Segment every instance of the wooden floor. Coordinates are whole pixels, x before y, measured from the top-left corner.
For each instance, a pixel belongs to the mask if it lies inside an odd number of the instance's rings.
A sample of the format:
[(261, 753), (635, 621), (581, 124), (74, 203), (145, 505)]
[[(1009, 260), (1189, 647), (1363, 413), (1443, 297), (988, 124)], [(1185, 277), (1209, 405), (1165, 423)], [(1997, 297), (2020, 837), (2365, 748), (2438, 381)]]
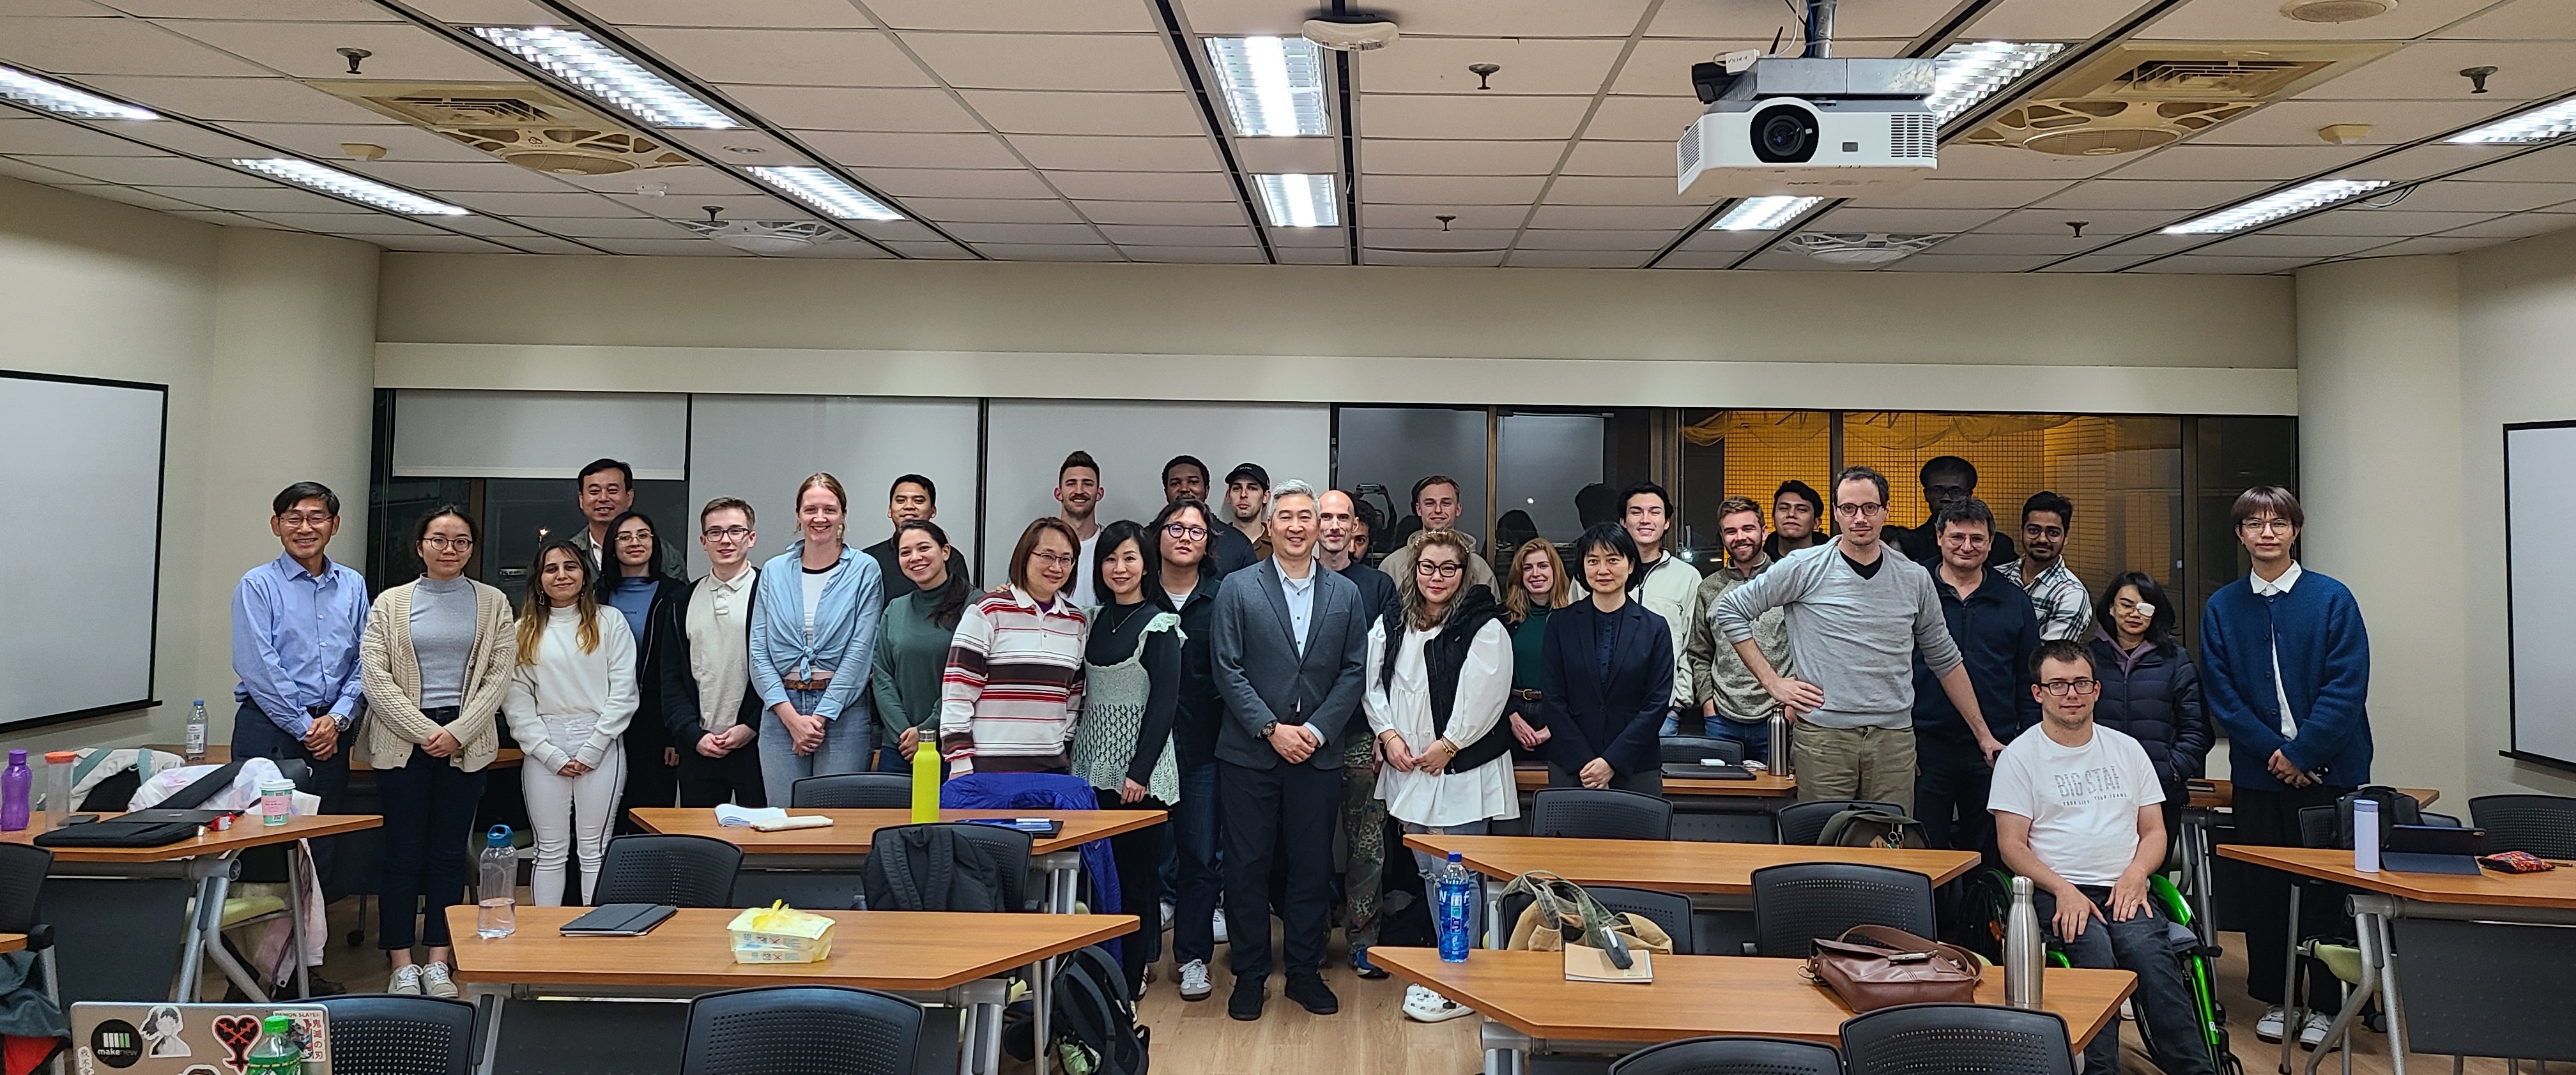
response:
[[(1314, 1017), (1280, 995), (1281, 982), (1274, 976), (1264, 1019), (1250, 1023), (1232, 1021), (1224, 1011), (1231, 979), (1223, 968), (1223, 946), (1212, 976), (1216, 994), (1201, 1002), (1183, 1002), (1175, 992), (1169, 962), (1161, 965), (1140, 1006), (1140, 1019), (1152, 1029), (1154, 1070), (1189, 1075), (1322, 1075), (1350, 1071), (1384, 1075), (1469, 1075), (1482, 1067), (1473, 1015), (1433, 1026), (1409, 1022), (1399, 1012), (1405, 986), (1395, 979), (1361, 982), (1349, 970), (1337, 937), (1325, 979), (1341, 999), (1339, 1015)], [(2220, 986), (2228, 1013), (2234, 1048), (2248, 1075), (2272, 1075), (2277, 1069), (2278, 1046), (2259, 1042), (2252, 1029), (2262, 1009), (2245, 995), (2242, 935), (2225, 934)], [(344, 946), (345, 932), (356, 924), (357, 901), (345, 900), (332, 906), (332, 943), (324, 975), (357, 991), (382, 990), (387, 972), (370, 934), (363, 949)], [(2388, 1075), (2386, 1044), (2382, 1035), (2360, 1034), (2352, 1070), (2363, 1075)], [(2123, 1075), (2158, 1075), (2139, 1049), (2134, 1027), (2124, 1027)], [(2450, 1057), (2413, 1053), (2409, 1063), (2420, 1075), (2449, 1075)], [(2469, 1075), (2509, 1075), (2502, 1060), (2470, 1059)], [(2340, 1058), (2329, 1055), (2320, 1073), (2340, 1073)], [(1029, 1065), (1005, 1062), (1003, 1075), (1025, 1073)], [(210, 974), (209, 1000), (222, 989), (220, 976)]]

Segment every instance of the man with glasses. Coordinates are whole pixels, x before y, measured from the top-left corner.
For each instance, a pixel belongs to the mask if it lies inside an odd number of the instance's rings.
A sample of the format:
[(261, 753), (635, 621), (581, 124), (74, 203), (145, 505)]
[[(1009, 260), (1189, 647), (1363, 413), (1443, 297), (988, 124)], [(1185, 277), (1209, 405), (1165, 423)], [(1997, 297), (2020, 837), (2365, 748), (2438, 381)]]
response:
[[(2068, 639), (2043, 643), (2024, 668), (2042, 719), (2037, 733), (2020, 735), (1995, 761), (1991, 807), (2003, 859), (2010, 870), (2035, 882), (2038, 916), (2076, 968), (2126, 969), (2137, 975), (2136, 1008), (2156, 1066), (2167, 1075), (2211, 1075), (2213, 1070), (2194, 1003), (2169, 938), (2171, 924), (2148, 894), (2148, 880), (2166, 862), (2168, 844), (2160, 805), (2165, 797), (2149, 758), (2135, 738), (2092, 721), (2100, 685), (2085, 647)], [(2085, 1071), (2108, 1074), (2119, 1071), (2119, 1020), (2114, 1020), (2085, 1047)]]
[[(2265, 486), (2246, 490), (2232, 505), (2238, 539), (2251, 557), (2251, 573), (2220, 588), (2208, 599), (2200, 625), (2203, 703), (2229, 739), (2238, 844), (2301, 846), (2297, 814), (2306, 807), (2330, 805), (2369, 781), (2374, 749), (2367, 710), (2370, 650), (2362, 613), (2349, 589), (2331, 577), (2303, 569), (2292, 556), (2305, 517), (2297, 498), (2283, 487)], [(2282, 951), (2291, 943), (2286, 908), (2288, 875), (2272, 870), (2248, 870), (2249, 888), (2240, 910), (2248, 945), (2248, 993), (2270, 1007), (2257, 1025), (2258, 1037), (2277, 1042), (2285, 1029)], [(2318, 899), (2304, 902), (2300, 936), (2334, 932), (2338, 901)], [(2334, 981), (2319, 962), (2310, 961), (2308, 996), (2334, 996)], [(2329, 1019), (2314, 1011), (2300, 1032), (2303, 1042), (2322, 1043)]]
[[(358, 648), (371, 604), (361, 573), (328, 557), (326, 548), (340, 527), (340, 501), (334, 492), (318, 482), (297, 482), (272, 499), (271, 531), (282, 541), (282, 555), (247, 571), (237, 585), (231, 607), (232, 665), (238, 679), (231, 749), (235, 761), (256, 757), (305, 761), (312, 774), (304, 789), (320, 797), (322, 813), (341, 813), (349, 780), (349, 761), (344, 738), (365, 710), (358, 670)], [(312, 842), (315, 874), (329, 884), (338, 840), (326, 837)]]
[(1985, 563), (1993, 534), (1993, 516), (1984, 501), (1970, 496), (1945, 505), (1933, 518), (1943, 555), (1933, 574), (1948, 631), (1979, 701), (1979, 716), (1950, 705), (1925, 663), (1916, 660), (1913, 721), (1919, 769), (1913, 811), (1931, 847), (1992, 853), (1992, 821), (1987, 811), (1991, 757), (2038, 717), (2030, 690), (2030, 655), (2040, 646), (2039, 625), (2026, 595)]
[[(609, 458), (600, 458), (586, 465), (577, 476), (577, 499), (588, 525), (572, 537), (572, 543), (591, 559), (594, 571), (604, 575), (614, 575), (616, 566), (613, 555), (603, 559), (603, 553), (614, 546), (607, 529), (620, 515), (632, 509), (635, 499), (635, 479), (628, 463)], [(686, 561), (673, 542), (661, 540), (661, 561), (665, 573), (674, 578), (685, 579)]]
[[(1713, 614), (1717, 626), (1755, 677), (1789, 716), (1800, 799), (1862, 799), (1910, 805), (1915, 799), (1914, 663), (1917, 653), (1956, 708), (1981, 727), (1984, 718), (1927, 570), (1900, 556), (1891, 556), (1879, 537), (1886, 515), (1887, 480), (1869, 467), (1850, 467), (1839, 474), (1833, 488), (1839, 533), (1828, 545), (1795, 553), (1721, 599)], [(1779, 674), (1755, 642), (1755, 622), (1772, 608), (1783, 608), (1801, 678)]]
[[(882, 602), (887, 604), (916, 590), (917, 586), (901, 571), (896, 552), (896, 535), (904, 522), (914, 520), (933, 521), (936, 517), (936, 486), (932, 480), (920, 474), (905, 474), (895, 479), (890, 486), (887, 516), (891, 526), (899, 529), (886, 539), (861, 550), (878, 561), (882, 583)], [(971, 578), (964, 554), (952, 546), (946, 568), (951, 577)]]
[[(1931, 519), (1943, 505), (1974, 495), (1978, 482), (1977, 469), (1968, 461), (1955, 455), (1942, 455), (1925, 462), (1919, 472), (1927, 522), (1918, 527), (1885, 527), (1881, 540), (1896, 547), (1903, 556), (1928, 568), (1938, 561), (1940, 554), (1937, 532)], [(1989, 566), (2000, 566), (2015, 559), (2014, 546), (2008, 537), (1998, 534), (1989, 555)]]
[[(1469, 585), (1486, 587), (1491, 594), (1500, 595), (1493, 569), (1485, 557), (1476, 555), (1477, 542), (1475, 536), (1457, 529), (1462, 510), (1458, 482), (1445, 475), (1434, 474), (1419, 479), (1412, 489), (1412, 507), (1424, 530), (1450, 530), (1458, 535), (1468, 550), (1467, 566)], [(1403, 542), (1410, 535), (1399, 529), (1396, 534), (1398, 547), (1381, 561), (1380, 567), (1402, 592), (1412, 587), (1413, 553)]]
[[(734, 497), (711, 499), (701, 510), (699, 543), (711, 562), (711, 572), (662, 607), (661, 636), (676, 642), (662, 650), (659, 668), (638, 671), (661, 676), (664, 713), (644, 715), (663, 719), (678, 755), (679, 801), (684, 808), (714, 807), (729, 801), (748, 808), (767, 805), (755, 739), (764, 706), (749, 680), (750, 623), (758, 571), (748, 558), (756, 542), (753, 506)], [(963, 569), (952, 557), (951, 570)]]
[[(1386, 854), (1384, 802), (1376, 796), (1380, 746), (1363, 721), (1353, 720), (1339, 749), (1343, 751), (1341, 820), (1348, 861), (1343, 875), (1345, 932), (1354, 970), (1362, 979), (1383, 979), (1389, 973), (1369, 962), (1366, 950), (1376, 942), (1379, 930), (1378, 905)], [(1384, 573), (1360, 560), (1367, 543), (1355, 499), (1343, 490), (1326, 490), (1318, 500), (1319, 562), (1360, 587), (1362, 609), (1373, 622), (1397, 601), (1395, 585)]]
[(2065, 564), (2063, 556), (2072, 522), (2073, 506), (2068, 499), (2052, 491), (2041, 491), (2027, 499), (2022, 510), (2023, 555), (1999, 568), (2000, 573), (2027, 593), (2040, 623), (2042, 638), (2050, 640), (2075, 638), (2092, 627), (2091, 599), (2083, 584)]

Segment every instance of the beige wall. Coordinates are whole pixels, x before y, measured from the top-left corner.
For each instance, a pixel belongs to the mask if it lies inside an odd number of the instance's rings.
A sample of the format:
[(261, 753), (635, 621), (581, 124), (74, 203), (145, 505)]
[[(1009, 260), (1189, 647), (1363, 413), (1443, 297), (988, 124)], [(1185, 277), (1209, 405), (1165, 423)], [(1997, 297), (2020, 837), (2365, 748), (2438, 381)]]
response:
[(897, 263), (775, 259), (611, 258), (389, 254), (385, 263), (378, 384), (403, 387), (579, 389), (612, 375), (628, 389), (924, 395), (1398, 402), (2288, 413), (2297, 403), (2290, 282), (2283, 278), (2159, 276), (1744, 273), (1403, 268)]
[(8, 737), (8, 746), (42, 749), (177, 741), (190, 698), (207, 697), (218, 740), (230, 725), (228, 604), (233, 581), (249, 566), (277, 554), (265, 527), (268, 499), (288, 481), (316, 477), (342, 493), (349, 523), (336, 549), (354, 557), (362, 546), (371, 384), (376, 248), (343, 240), (211, 226), (51, 188), (0, 178), (0, 322), (11, 330), (8, 368), (169, 384), (155, 692), (163, 708), (47, 727)]

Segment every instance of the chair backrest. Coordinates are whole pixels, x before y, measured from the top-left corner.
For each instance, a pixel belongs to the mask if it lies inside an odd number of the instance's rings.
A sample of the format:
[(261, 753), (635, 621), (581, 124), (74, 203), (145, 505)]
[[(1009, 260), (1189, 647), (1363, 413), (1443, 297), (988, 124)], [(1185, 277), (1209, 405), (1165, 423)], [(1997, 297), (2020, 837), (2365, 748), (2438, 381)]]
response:
[(1671, 937), (1674, 953), (1683, 955), (1700, 954), (1694, 934), (1691, 902), (1686, 895), (1653, 890), (1615, 886), (1586, 886), (1586, 890), (1611, 911), (1636, 915), (1653, 922)]
[(791, 786), (789, 809), (882, 809), (907, 808), (911, 805), (912, 783), (910, 774), (868, 772), (823, 775), (796, 779)]
[(2333, 805), (2301, 807), (2296, 816), (2301, 838), (2301, 846), (2309, 848), (2349, 848), (2349, 843), (2338, 843), (2340, 818), (2338, 806)]
[(743, 858), (740, 847), (702, 835), (623, 835), (609, 841), (593, 894), (593, 904), (647, 903), (696, 908), (732, 908), (732, 892)]
[(378, 1075), (468, 1075), (474, 1068), (477, 1040), (474, 1032), (475, 1008), (464, 1001), (423, 996), (351, 994), (310, 1001), (326, 1008), (333, 1065), (341, 1070)]
[(1814, 845), (1828, 822), (1837, 814), (1848, 809), (1874, 809), (1910, 815), (1910, 810), (1898, 804), (1864, 800), (1817, 800), (1796, 803), (1782, 809), (1777, 816), (1779, 844)]
[(733, 990), (702, 995), (691, 1002), (679, 1075), (911, 1075), (916, 1071), (924, 1011), (914, 1002), (879, 991), (823, 986), (782, 986)]
[(2537, 794), (2500, 794), (2472, 798), (2468, 804), (2472, 824), (2486, 831), (2486, 846), (2491, 850), (2523, 850), (2548, 859), (2576, 859), (2576, 798)]
[[(872, 837), (869, 860), (862, 870), (864, 885), (883, 875), (884, 864), (878, 856), (905, 853), (911, 834), (939, 831), (970, 842), (994, 867), (989, 882), (994, 888), (994, 900), (1001, 908), (1022, 910), (1029, 909), (1027, 878), (1033, 854), (1034, 835), (1000, 826), (963, 823), (932, 823), (881, 828)], [(873, 896), (869, 901), (872, 909), (934, 909), (880, 906)]]
[(31, 932), (35, 923), (44, 880), (50, 871), (53, 855), (50, 850), (23, 844), (0, 844), (0, 932), (25, 934)]
[[(1731, 764), (1742, 763), (1746, 756), (1744, 743), (1728, 739), (1677, 736), (1660, 740), (1660, 760), (1665, 763), (1696, 764), (1705, 759), (1721, 759)], [(1710, 717), (1712, 721), (1723, 718)]]
[(1882, 1008), (1843, 1022), (1839, 1034), (1848, 1075), (1952, 1075), (1965, 1070), (1983, 1075), (2074, 1075), (2073, 1054), (2065, 1021), (2055, 1013), (1976, 1004), (1916, 1004)]
[(1555, 788), (1534, 793), (1530, 824), (1532, 836), (1611, 839), (1670, 840), (1674, 805), (1662, 797), (1611, 789)]
[(1716, 1036), (1678, 1040), (1643, 1048), (1610, 1064), (1607, 1075), (1842, 1075), (1842, 1055), (1834, 1047), (1817, 1043), (1773, 1038)]
[(1797, 863), (1760, 868), (1751, 874), (1756, 938), (1754, 955), (1803, 959), (1810, 954), (1815, 939), (1837, 939), (1853, 925), (1889, 926), (1928, 938), (1939, 935), (1931, 881), (1925, 874), (1887, 867), (1849, 863)]

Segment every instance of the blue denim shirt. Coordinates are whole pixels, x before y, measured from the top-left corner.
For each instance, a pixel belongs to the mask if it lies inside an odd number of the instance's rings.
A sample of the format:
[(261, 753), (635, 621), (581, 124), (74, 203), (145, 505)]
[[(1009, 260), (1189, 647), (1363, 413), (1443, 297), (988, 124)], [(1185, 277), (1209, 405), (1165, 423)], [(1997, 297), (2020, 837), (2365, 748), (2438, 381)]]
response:
[(795, 673), (830, 672), (834, 674), (815, 715), (834, 720), (849, 710), (865, 718), (870, 709), (867, 691), (872, 654), (882, 610), (880, 570), (874, 558), (842, 545), (837, 570), (823, 589), (815, 615), (812, 641), (806, 640), (801, 559), (804, 542), (799, 540), (762, 566), (755, 589), (749, 654), (751, 678), (766, 708), (789, 700), (783, 678)]
[(371, 605), (361, 574), (327, 559), (321, 576), (314, 575), (283, 553), (276, 559), (250, 569), (238, 583), (231, 607), (232, 663), (239, 680), (234, 695), (237, 702), (250, 702), (281, 729), (300, 740), (310, 730), (314, 705), (355, 720), (365, 711), (358, 671), (358, 647)]

